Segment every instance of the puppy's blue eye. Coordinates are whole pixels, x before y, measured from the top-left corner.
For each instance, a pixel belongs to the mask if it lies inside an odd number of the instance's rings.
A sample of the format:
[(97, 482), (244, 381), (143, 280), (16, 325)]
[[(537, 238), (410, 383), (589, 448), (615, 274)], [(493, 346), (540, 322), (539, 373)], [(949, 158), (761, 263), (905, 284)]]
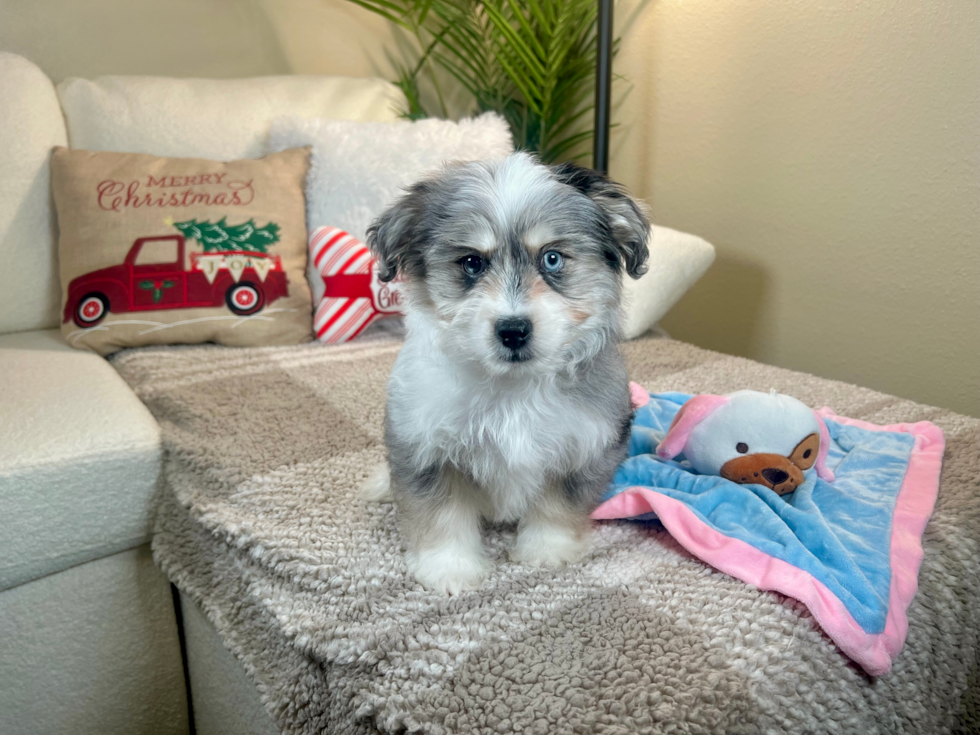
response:
[(464, 273), (469, 276), (474, 277), (478, 275), (484, 270), (485, 266), (484, 260), (480, 256), (474, 255), (470, 255), (465, 257), (460, 261), (461, 267)]
[(544, 269), (549, 272), (553, 273), (559, 271), (563, 265), (563, 258), (561, 254), (556, 251), (547, 251), (544, 255), (542, 260)]

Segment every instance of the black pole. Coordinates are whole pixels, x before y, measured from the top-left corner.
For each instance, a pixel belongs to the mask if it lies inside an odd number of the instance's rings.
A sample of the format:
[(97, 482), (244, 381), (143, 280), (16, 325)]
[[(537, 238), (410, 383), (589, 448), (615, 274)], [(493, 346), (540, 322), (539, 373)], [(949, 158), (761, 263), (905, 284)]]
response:
[(611, 108), (613, 21), (613, 0), (598, 0), (597, 37), (597, 60), (596, 64), (594, 140), (593, 149), (593, 168), (604, 174), (608, 174), (609, 162), (609, 143)]
[(193, 708), (192, 688), (190, 678), (185, 631), (179, 589), (171, 582), (171, 590), (176, 622), (185, 686), (189, 724), (189, 735), (196, 735), (196, 727)]

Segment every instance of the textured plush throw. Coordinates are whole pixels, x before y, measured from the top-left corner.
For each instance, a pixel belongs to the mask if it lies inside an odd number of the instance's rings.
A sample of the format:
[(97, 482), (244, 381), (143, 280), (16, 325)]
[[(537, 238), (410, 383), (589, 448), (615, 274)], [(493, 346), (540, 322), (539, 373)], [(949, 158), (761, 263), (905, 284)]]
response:
[(168, 481), (154, 544), (156, 559), (181, 590), (201, 606), (250, 675), (283, 733), (429, 732), (434, 733), (745, 733), (768, 732), (909, 733), (977, 731), (980, 562), (980, 421), (862, 389), (704, 351), (669, 340), (642, 339), (624, 346), (633, 378), (652, 391), (727, 392), (742, 388), (779, 391), (878, 424), (930, 420), (945, 430), (947, 449), (937, 506), (925, 534), (919, 593), (910, 606), (907, 644), (888, 675), (875, 679), (860, 671), (821, 631), (803, 605), (779, 594), (760, 591), (713, 569), (685, 552), (658, 523), (598, 522), (592, 551), (583, 561), (559, 572), (530, 570), (506, 560), (513, 529), (491, 529), (486, 537), (497, 569), (481, 590), (450, 598), (423, 590), (407, 576), (392, 505), (368, 505), (355, 498), (356, 485), (382, 456), (381, 430), (385, 381), (400, 343), (378, 339), (341, 345), (238, 349), (214, 347), (156, 348), (120, 353), (114, 364), (163, 425)]

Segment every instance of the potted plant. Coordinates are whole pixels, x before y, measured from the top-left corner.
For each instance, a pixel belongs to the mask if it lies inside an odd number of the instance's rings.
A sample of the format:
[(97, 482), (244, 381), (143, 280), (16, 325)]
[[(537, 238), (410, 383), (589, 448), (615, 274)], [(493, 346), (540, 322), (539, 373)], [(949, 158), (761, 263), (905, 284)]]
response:
[(416, 38), (421, 55), (413, 65), (401, 65), (397, 82), (409, 101), (405, 116), (417, 120), (431, 115), (419, 91), (419, 76), (427, 72), (432, 80), (440, 116), (448, 117), (445, 99), (435, 68), (447, 71), (466, 90), (475, 112), (494, 111), (502, 115), (511, 127), (516, 148), (537, 152), (546, 163), (588, 156), (593, 135), (591, 113), (594, 108), (597, 4), (595, 0), (394, 0), (350, 0), (355, 3), (396, 23)]

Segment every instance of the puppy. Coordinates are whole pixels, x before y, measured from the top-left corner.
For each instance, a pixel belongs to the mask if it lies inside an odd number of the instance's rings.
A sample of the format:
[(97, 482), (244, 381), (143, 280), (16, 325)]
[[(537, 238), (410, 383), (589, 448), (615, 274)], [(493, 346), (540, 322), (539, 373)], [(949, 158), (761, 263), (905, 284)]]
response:
[(396, 501), (411, 572), (425, 586), (451, 594), (479, 586), (489, 570), (481, 539), (481, 522), (519, 522), (512, 560), (552, 568), (577, 559), (588, 547), (589, 517), (626, 452), (632, 413), (626, 370), (618, 346), (623, 274), (638, 278), (645, 270), (649, 223), (640, 206), (621, 187), (595, 172), (568, 164), (550, 167), (521, 152), (502, 161), (455, 164), (413, 186), (370, 227), (367, 239), (383, 282), (402, 273), (409, 296), (405, 341), (388, 383), (385, 431), (387, 462), (365, 486), (365, 496), (380, 500), (391, 494)]

